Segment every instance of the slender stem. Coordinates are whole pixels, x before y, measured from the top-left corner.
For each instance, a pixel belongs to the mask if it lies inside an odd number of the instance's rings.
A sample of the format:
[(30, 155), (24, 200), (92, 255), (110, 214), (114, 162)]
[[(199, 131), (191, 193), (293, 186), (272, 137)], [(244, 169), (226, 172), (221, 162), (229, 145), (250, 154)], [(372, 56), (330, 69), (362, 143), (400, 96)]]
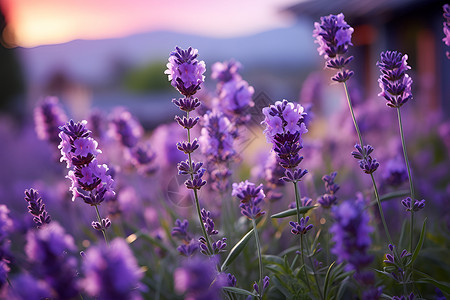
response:
[[(297, 181), (293, 181), (294, 186), (296, 203), (297, 217), (297, 222), (300, 223), (300, 210), (299, 210), (301, 205), (300, 203), (301, 195), (300, 190), (297, 185)], [(303, 236), (304, 235), (300, 234), (300, 250), (301, 260), (303, 265), (305, 276), (307, 283), (308, 287), (310, 287), (309, 282), (308, 276), (304, 259), (303, 242)]]
[[(201, 217), (201, 211), (198, 196), (197, 190), (193, 188), (196, 208), (199, 220), (203, 235), (207, 243), (207, 246), (210, 254), (213, 255), (213, 252), (211, 244)], [(188, 157), (190, 172), (190, 177), (192, 181), (194, 178), (192, 171), (192, 162), (191, 153), (188, 153)], [(190, 133), (190, 129), (187, 129), (187, 133), (188, 143), (192, 142), (191, 141)], [(187, 116), (185, 117), (189, 118), (189, 112), (187, 112)]]
[[(98, 206), (96, 205), (94, 205), (96, 211), (97, 217), (99, 223), (102, 224), (101, 218), (100, 215), (98, 208)], [(107, 245), (109, 245), (109, 242), (107, 237), (106, 232), (104, 228), (101, 229), (101, 230), (104, 237), (104, 239)]]
[[(373, 186), (378, 207), (386, 235), (390, 244), (392, 244), (392, 240), (391, 240), (388, 228), (385, 220), (383, 211), (376, 183), (373, 174), (370, 174), (371, 176)], [(355, 115), (353, 109), (351, 101), (350, 96), (346, 82), (343, 83), (349, 108), (352, 118), (358, 137), (361, 144), (361, 147), (364, 147), (362, 136), (359, 129)], [(366, 158), (366, 154), (364, 150), (363, 152), (364, 158)]]
[[(411, 195), (411, 199), (414, 204), (415, 200), (415, 194), (413, 182), (411, 174), (410, 165), (408, 158), (405, 141), (402, 123), (400, 108), (398, 106), (397, 111), (399, 127), (401, 138), (402, 146), (404, 157), (405, 162), (407, 169), (409, 181)], [(411, 210), (410, 227), (410, 251), (412, 254), (413, 248), (413, 230), (414, 212), (415, 211)]]
[(260, 291), (259, 296), (258, 294), (259, 299), (262, 299), (263, 289), (262, 280), (263, 282), (263, 268), (261, 252), (261, 248), (255, 219), (252, 219), (252, 226), (253, 224), (255, 238), (258, 255), (259, 265), (259, 276), (260, 274), (259, 282), (258, 286)]
[(310, 291), (311, 291), (311, 287), (309, 283), (309, 280), (306, 268), (305, 259), (304, 261), (303, 246), (303, 234), (300, 233), (300, 240), (301, 258), (304, 270), (307, 286), (308, 286)]
[(323, 300), (324, 298), (322, 291), (320, 287), (319, 282), (317, 275), (315, 271), (314, 265), (311, 258), (310, 253), (308, 241), (308, 239), (305, 239), (306, 246), (307, 252), (307, 254), (308, 258), (313, 270), (313, 274), (315, 279), (316, 285), (321, 299)]

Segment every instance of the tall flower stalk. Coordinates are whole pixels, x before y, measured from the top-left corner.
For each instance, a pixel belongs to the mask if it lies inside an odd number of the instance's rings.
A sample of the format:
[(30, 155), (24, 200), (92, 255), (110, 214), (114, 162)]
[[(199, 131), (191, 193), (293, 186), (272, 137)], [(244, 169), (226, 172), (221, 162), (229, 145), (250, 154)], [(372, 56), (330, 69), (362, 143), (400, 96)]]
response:
[(185, 186), (189, 189), (193, 190), (196, 209), (203, 235), (207, 248), (209, 254), (212, 255), (213, 249), (205, 228), (202, 218), (198, 195), (198, 190), (207, 183), (202, 178), (206, 170), (202, 168), (203, 162), (194, 162), (192, 159), (192, 153), (200, 147), (197, 139), (191, 140), (191, 129), (199, 122), (199, 117), (191, 118), (189, 113), (200, 106), (200, 101), (193, 97), (200, 88), (204, 81), (205, 63), (197, 60), (198, 50), (190, 47), (184, 50), (177, 47), (169, 56), (166, 72), (165, 71), (172, 86), (177, 89), (184, 98), (171, 100), (178, 108), (186, 113), (185, 117), (176, 116), (175, 119), (180, 126), (187, 130), (187, 141), (177, 143), (177, 148), (184, 153), (188, 155), (188, 159), (178, 164), (179, 175), (189, 175), (189, 179), (185, 181)]
[(255, 283), (253, 286), (258, 295), (258, 299), (262, 299), (264, 292), (267, 288), (269, 283), (269, 277), (267, 276), (263, 278), (263, 267), (260, 242), (256, 223), (256, 219), (264, 215), (266, 212), (261, 210), (260, 205), (265, 197), (262, 184), (256, 187), (255, 184), (246, 180), (245, 182), (233, 183), (233, 187), (232, 196), (237, 197), (240, 201), (241, 214), (251, 220), (254, 232), (258, 255), (259, 267), (259, 283)]
[(391, 244), (392, 242), (382, 208), (377, 186), (373, 174), (379, 166), (378, 162), (370, 156), (374, 149), (369, 145), (365, 145), (355, 116), (346, 81), (355, 73), (346, 67), (353, 58), (352, 56), (348, 57), (346, 55), (348, 51), (348, 46), (352, 45), (351, 38), (354, 29), (348, 25), (344, 19), (344, 16), (341, 12), (340, 14), (321, 17), (321, 23), (315, 22), (314, 26), (313, 37), (316, 38), (315, 42), (319, 45), (318, 50), (319, 54), (324, 56), (327, 68), (334, 69), (338, 71), (336, 75), (332, 77), (332, 80), (343, 84), (349, 109), (359, 141), (355, 146), (356, 150), (351, 153), (359, 161), (360, 167), (365, 173), (370, 175), (372, 181), (373, 187), (385, 233)]
[[(407, 170), (410, 188), (410, 194), (411, 198), (408, 200), (415, 202), (415, 194), (413, 180), (411, 174), (411, 170), (410, 163), (408, 158), (404, 134), (400, 107), (412, 98), (411, 85), (412, 87), (412, 80), (406, 72), (410, 67), (407, 63), (408, 56), (396, 51), (387, 51), (380, 54), (380, 61), (376, 63), (380, 68), (381, 74), (378, 81), (381, 91), (378, 96), (383, 96), (387, 101), (386, 105), (397, 110), (398, 123), (404, 158)], [(414, 216), (415, 209), (410, 209), (410, 251), (411, 253), (413, 250), (413, 238)]]

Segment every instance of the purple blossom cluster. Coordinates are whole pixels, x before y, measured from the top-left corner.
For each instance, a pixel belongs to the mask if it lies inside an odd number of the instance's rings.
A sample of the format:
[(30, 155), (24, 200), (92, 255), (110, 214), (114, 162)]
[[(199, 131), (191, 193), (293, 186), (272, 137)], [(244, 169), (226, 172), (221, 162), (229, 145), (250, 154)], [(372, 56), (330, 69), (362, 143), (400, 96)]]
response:
[(125, 240), (116, 237), (109, 245), (101, 244), (97, 246), (90, 247), (86, 253), (83, 260), (83, 268), (85, 276), (82, 280), (82, 286), (89, 296), (104, 300), (115, 299), (142, 299), (139, 290), (140, 279), (143, 275), (131, 250)]
[(420, 200), (415, 199), (414, 202), (409, 196), (401, 201), (402, 205), (407, 209), (405, 210), (412, 212), (416, 212), (424, 208), (425, 206), (425, 200), (423, 199), (419, 201)]
[(396, 51), (387, 51), (381, 53), (380, 61), (376, 63), (379, 67), (382, 74), (378, 81), (382, 91), (377, 95), (384, 97), (387, 102), (387, 106), (394, 108), (399, 108), (409, 100), (412, 99), (412, 94), (411, 90), (412, 80), (406, 72), (410, 67), (407, 63), (408, 56)]
[[(445, 37), (442, 39), (445, 44), (445, 45), (450, 46), (450, 6), (449, 4), (445, 4), (443, 7), (443, 11), (444, 11), (443, 15), (444, 19), (443, 26), (443, 30)], [(450, 60), (450, 52), (448, 51), (446, 51), (447, 58), (449, 58)]]
[(68, 172), (67, 178), (71, 179), (72, 185), (70, 189), (73, 195), (72, 202), (78, 197), (83, 199), (85, 203), (94, 206), (101, 204), (104, 201), (106, 192), (114, 193), (113, 189), (114, 181), (108, 173), (108, 166), (105, 164), (98, 164), (97, 155), (102, 152), (97, 147), (98, 143), (90, 136), (91, 132), (86, 127), (87, 122), (85, 121), (75, 123), (72, 119), (60, 128), (61, 131), (59, 135), (61, 139), (59, 147), (61, 151), (61, 161), (66, 161), (68, 168), (74, 168)]
[(59, 102), (58, 98), (50, 96), (44, 98), (39, 102), (34, 111), (35, 130), (39, 139), (44, 140), (56, 145), (60, 142), (59, 136), (59, 126), (61, 126), (67, 122), (67, 117), (64, 111)]
[(291, 233), (295, 235), (303, 235), (307, 234), (307, 232), (313, 228), (313, 225), (311, 224), (307, 224), (310, 218), (308, 217), (310, 216), (305, 216), (307, 217), (302, 217), (299, 222), (289, 222), (290, 226), (292, 226)]
[(337, 172), (333, 172), (329, 175), (325, 175), (322, 177), (322, 181), (323, 179), (325, 185), (326, 193), (321, 196), (317, 199), (317, 202), (324, 208), (329, 208), (332, 206), (337, 204), (336, 192), (340, 189), (340, 186), (334, 182), (334, 180), (337, 174)]
[(75, 258), (68, 255), (67, 251), (73, 251), (76, 249), (73, 237), (66, 233), (64, 229), (56, 221), (42, 227), (38, 230), (29, 231), (27, 235), (27, 241), (25, 249), (28, 259), (32, 265), (32, 272), (35, 277), (47, 283), (49, 290), (49, 294), (45, 297), (60, 299), (71, 299), (79, 295), (79, 288), (76, 268), (77, 266)]
[(400, 283), (403, 283), (408, 280), (407, 277), (404, 266), (406, 265), (408, 258), (413, 254), (404, 249), (403, 249), (399, 256), (394, 250), (396, 246), (389, 244), (388, 246), (390, 253), (385, 254), (385, 258), (383, 262), (385, 266), (384, 270), (392, 275), (392, 279), (393, 278)]
[[(175, 270), (174, 277), (175, 291), (180, 294), (183, 294), (185, 300), (217, 300), (222, 299), (221, 292), (222, 287), (230, 283), (230, 279), (227, 278), (222, 274), (217, 273), (215, 266), (216, 262), (212, 259), (208, 260), (197, 258), (192, 258), (194, 259), (185, 261), (183, 265)], [(233, 283), (233, 279), (231, 277), (231, 283)]]
[(32, 189), (26, 190), (25, 191), (25, 198), (24, 198), (28, 203), (28, 207), (29, 213), (33, 216), (33, 220), (39, 228), (40, 227), (51, 222), (51, 218), (47, 211), (45, 209), (45, 204), (44, 204), (42, 199), (39, 195), (38, 191), (31, 188)]
[(189, 222), (185, 219), (182, 221), (178, 219), (175, 221), (175, 225), (172, 229), (171, 235), (178, 238), (182, 241), (181, 245), (177, 247), (178, 252), (185, 257), (189, 257), (197, 253), (199, 248), (199, 244), (196, 240), (192, 238), (188, 231)]
[(351, 38), (354, 29), (348, 25), (344, 19), (344, 16), (341, 12), (340, 14), (321, 17), (320, 22), (315, 22), (314, 25), (313, 37), (315, 38), (315, 42), (320, 46), (317, 48), (319, 55), (323, 55), (326, 60), (326, 67), (339, 70), (337, 74), (331, 79), (338, 82), (345, 82), (352, 76), (354, 72), (345, 69), (348, 64), (353, 58), (353, 56), (347, 57), (345, 55), (348, 50), (348, 46), (352, 45)]
[(262, 109), (265, 118), (262, 123), (266, 128), (263, 132), (266, 136), (267, 141), (272, 144), (273, 150), (277, 155), (277, 159), (279, 163), (285, 169), (285, 177), (282, 179), (287, 182), (298, 182), (308, 172), (297, 167), (304, 158), (298, 154), (302, 147), (302, 135), (308, 131), (303, 121), (305, 113), (303, 107), (299, 104), (295, 105), (294, 103), (284, 100), (275, 102), (275, 104)]
[(373, 258), (368, 253), (371, 243), (370, 234), (373, 230), (373, 228), (369, 226), (369, 218), (361, 202), (346, 201), (332, 208), (332, 212), (336, 222), (332, 226), (329, 231), (333, 234), (332, 241), (335, 243), (331, 251), (337, 256), (337, 262), (347, 262), (347, 270), (354, 270), (358, 273), (368, 266), (372, 262)]
[(242, 64), (233, 60), (229, 61), (215, 63), (212, 67), (212, 72), (211, 77), (217, 80), (218, 108), (228, 116), (230, 120), (238, 126), (246, 123), (250, 120), (250, 116), (247, 112), (249, 108), (254, 106), (254, 103), (252, 99), (255, 89), (246, 82), (239, 73)]
[(371, 174), (375, 172), (378, 168), (379, 164), (376, 159), (372, 158), (370, 155), (374, 150), (374, 148), (370, 145), (366, 145), (362, 147), (358, 144), (355, 145), (356, 150), (351, 153), (353, 157), (357, 160), (358, 160), (360, 168), (367, 174)]
[(11, 261), (10, 248), (11, 243), (9, 237), (13, 228), (13, 220), (9, 216), (9, 210), (6, 205), (1, 204), (0, 207), (0, 292), (3, 286), (7, 283), (8, 275), (10, 269), (9, 265)]
[(408, 181), (408, 177), (407, 170), (404, 163), (401, 161), (399, 157), (395, 157), (395, 158), (389, 160), (386, 165), (385, 171), (383, 174), (383, 179), (384, 183), (390, 186), (397, 187)]
[(247, 179), (245, 182), (233, 183), (232, 188), (232, 196), (240, 199), (240, 204), (241, 214), (247, 218), (255, 220), (265, 214), (265, 211), (262, 211), (260, 205), (265, 197), (262, 184), (256, 187), (255, 184), (250, 182)]
[[(172, 86), (176, 88), (182, 95), (188, 98), (196, 93), (201, 88), (201, 84), (203, 83), (205, 78), (203, 74), (206, 70), (205, 62), (197, 60), (198, 50), (190, 47), (185, 50), (177, 47), (174, 51), (170, 53), (169, 60), (165, 74), (167, 74)], [(191, 106), (193, 104), (188, 102), (187, 107)]]

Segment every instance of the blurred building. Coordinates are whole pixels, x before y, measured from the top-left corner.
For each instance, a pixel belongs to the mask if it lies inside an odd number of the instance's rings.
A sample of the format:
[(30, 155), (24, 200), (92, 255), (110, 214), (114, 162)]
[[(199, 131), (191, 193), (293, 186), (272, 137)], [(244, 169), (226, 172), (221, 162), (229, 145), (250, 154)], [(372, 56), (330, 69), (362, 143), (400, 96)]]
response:
[(408, 54), (408, 63), (412, 68), (410, 73), (414, 81), (413, 91), (415, 100), (420, 111), (427, 110), (437, 111), (442, 109), (447, 119), (450, 117), (450, 61), (446, 57), (445, 53), (448, 47), (443, 43), (443, 1), (431, 0), (332, 0), (306, 0), (286, 8), (285, 11), (295, 14), (299, 19), (310, 18), (319, 22), (320, 17), (332, 14), (344, 13), (347, 23), (355, 29), (352, 40), (354, 46), (350, 51), (355, 58), (350, 65), (363, 88), (364, 98), (370, 97), (379, 93), (378, 83), (379, 71), (376, 64), (382, 51), (395, 50)]

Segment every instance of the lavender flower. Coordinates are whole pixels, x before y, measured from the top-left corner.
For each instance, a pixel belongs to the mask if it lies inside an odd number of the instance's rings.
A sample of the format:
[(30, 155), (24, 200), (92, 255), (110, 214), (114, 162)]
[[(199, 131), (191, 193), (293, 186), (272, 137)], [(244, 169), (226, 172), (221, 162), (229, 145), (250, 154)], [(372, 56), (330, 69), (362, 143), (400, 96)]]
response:
[(331, 252), (337, 256), (337, 262), (347, 262), (347, 269), (359, 272), (370, 264), (372, 260), (372, 258), (367, 252), (371, 244), (370, 234), (373, 230), (369, 225), (369, 218), (361, 202), (354, 202), (346, 201), (332, 208), (332, 212), (336, 221), (329, 230), (333, 234), (332, 241), (335, 243), (331, 251)]
[(399, 52), (395, 51), (388, 51), (380, 53), (381, 59), (377, 64), (380, 68), (381, 74), (378, 82), (382, 91), (377, 95), (385, 97), (387, 106), (394, 108), (399, 108), (409, 100), (412, 99), (411, 87), (412, 83), (412, 79), (405, 72), (410, 69), (406, 61), (408, 58), (407, 54), (403, 55)]
[(415, 295), (412, 293), (411, 292), (409, 296), (400, 295), (402, 296), (394, 296), (393, 295), (392, 300), (413, 300), (415, 299)]
[(131, 113), (123, 108), (118, 108), (113, 111), (110, 124), (110, 132), (113, 137), (117, 140), (124, 146), (128, 148), (132, 148), (136, 145), (143, 134), (143, 129), (139, 122), (131, 115)]
[(188, 242), (192, 239), (191, 238), (187, 230), (189, 225), (189, 224), (188, 220), (184, 219), (186, 220), (180, 221), (178, 218), (175, 223), (177, 225), (172, 228), (172, 230), (171, 235), (179, 238), (186, 242)]
[(177, 251), (182, 255), (186, 257), (190, 257), (198, 252), (199, 246), (199, 242), (198, 242), (193, 239), (192, 239), (187, 243), (183, 244), (178, 247), (177, 246)]
[(354, 158), (358, 160), (361, 169), (367, 174), (371, 174), (375, 172), (378, 168), (379, 164), (376, 159), (373, 159), (370, 155), (374, 150), (374, 148), (370, 145), (366, 145), (363, 147), (356, 143), (355, 148), (358, 150), (351, 153)]
[(138, 289), (139, 282), (142, 277), (142, 273), (133, 254), (128, 245), (122, 238), (115, 238), (109, 246), (103, 244), (96, 246), (90, 247), (87, 251), (83, 262), (83, 266), (85, 277), (82, 281), (82, 285), (89, 296), (99, 299), (141, 299)]
[(235, 287), (237, 283), (237, 278), (236, 280), (235, 276), (230, 273), (228, 273), (227, 276), (227, 285), (225, 286), (234, 287)]
[(216, 272), (214, 260), (202, 259), (193, 257), (195, 258), (184, 262), (183, 266), (175, 270), (174, 275), (175, 291), (180, 294), (184, 294), (184, 300), (209, 300), (221, 299), (221, 288), (227, 284), (227, 282), (225, 278)]
[(93, 228), (99, 231), (102, 231), (107, 229), (111, 226), (111, 222), (109, 218), (103, 218), (105, 219), (101, 219), (101, 221), (93, 221), (91, 224)]
[(241, 214), (250, 219), (256, 219), (265, 214), (265, 211), (261, 211), (260, 205), (265, 197), (262, 184), (256, 187), (255, 184), (250, 182), (247, 179), (245, 182), (233, 183), (232, 196), (239, 198), (241, 203), (240, 206), (241, 210)]
[(331, 79), (338, 82), (345, 82), (353, 75), (353, 71), (349, 71), (344, 69), (353, 58), (351, 55), (348, 59), (345, 55), (348, 50), (348, 46), (352, 45), (351, 40), (351, 36), (354, 30), (354, 29), (347, 24), (344, 19), (344, 15), (340, 13), (341, 14), (325, 16), (320, 18), (320, 23), (316, 22), (314, 24), (315, 28), (313, 31), (313, 36), (316, 40), (314, 41), (319, 45), (318, 49), (319, 55), (323, 55), (326, 60), (326, 68), (337, 69), (340, 71)]
[(28, 209), (30, 214), (34, 216), (33, 220), (37, 225), (39, 227), (43, 226), (44, 224), (48, 224), (51, 222), (51, 218), (47, 211), (45, 209), (45, 203), (44, 205), (42, 199), (39, 195), (38, 191), (31, 188), (32, 189), (26, 190), (25, 191), (25, 199), (28, 203)]
[(66, 161), (68, 168), (74, 167), (70, 170), (67, 176), (72, 182), (71, 190), (73, 194), (73, 201), (79, 196), (88, 204), (96, 206), (103, 202), (107, 192), (114, 193), (113, 190), (114, 181), (108, 173), (108, 168), (106, 164), (98, 164), (96, 157), (101, 152), (97, 147), (98, 143), (90, 137), (90, 132), (86, 127), (86, 121), (75, 123), (72, 119), (65, 125), (60, 127), (60, 134), (61, 142), (59, 146), (62, 156), (61, 161)]
[[(443, 31), (445, 35), (444, 39), (443, 37), (443, 42), (448, 46), (450, 46), (450, 6), (449, 4), (445, 4), (443, 7), (443, 12), (444, 10), (443, 17), (444, 15)], [(448, 51), (446, 51), (447, 58), (449, 58), (450, 60), (450, 52)]]
[(267, 289), (269, 285), (270, 279), (268, 276), (265, 276), (263, 280), (263, 287), (261, 293), (260, 292), (259, 285), (255, 282), (253, 286), (254, 289), (259, 295), (263, 295), (265, 290)]
[(67, 121), (67, 117), (64, 112), (61, 106), (57, 97), (48, 96), (42, 99), (38, 104), (34, 111), (34, 115), (35, 127), (38, 138), (42, 140), (48, 141), (55, 145), (59, 143), (59, 131), (58, 127), (62, 125)]
[(208, 157), (209, 160), (216, 162), (221, 162), (229, 160), (235, 155), (235, 151), (233, 147), (235, 130), (234, 126), (230, 121), (223, 113), (216, 111), (215, 112), (209, 111), (203, 117), (203, 126), (199, 140), (200, 148), (203, 154)]
[(254, 102), (252, 101), (252, 97), (254, 93), (254, 88), (248, 84), (246, 80), (235, 78), (222, 84), (221, 89), (219, 95), (219, 105), (222, 110), (232, 115), (234, 120), (238, 123), (244, 123), (248, 120), (250, 116), (243, 114), (247, 109), (254, 106)]
[(6, 205), (1, 204), (0, 207), (0, 292), (7, 281), (7, 276), (10, 270), (9, 265), (11, 258), (9, 254), (9, 247), (10, 243), (9, 236), (11, 233), (13, 224), (12, 220), (9, 216), (9, 210)]
[(333, 182), (337, 174), (337, 172), (333, 172), (329, 175), (326, 175), (322, 177), (323, 182), (324, 181), (325, 185), (326, 193), (318, 198), (317, 201), (323, 208), (329, 208), (334, 205), (336, 204), (337, 199), (335, 195), (335, 193), (339, 190), (340, 186)]
[(413, 202), (412, 200), (409, 196), (401, 201), (402, 205), (407, 209), (405, 210), (412, 212), (416, 212), (424, 208), (425, 206), (425, 201), (424, 199), (420, 200), (420, 201), (416, 199)]
[(201, 217), (206, 230), (206, 233), (211, 236), (212, 235), (216, 235), (218, 234), (218, 230), (214, 229), (215, 225), (213, 219), (212, 220), (212, 215), (210, 211), (207, 211), (203, 208), (202, 207), (201, 213)]
[(174, 51), (170, 53), (169, 62), (167, 65), (167, 69), (165, 72), (168, 76), (169, 81), (171, 81), (171, 85), (177, 89), (183, 96), (189, 97), (195, 94), (200, 89), (200, 85), (204, 82), (204, 78), (203, 74), (206, 70), (205, 63), (197, 60), (198, 50), (190, 47), (186, 50), (182, 50), (178, 46)]
[(71, 299), (79, 294), (76, 273), (76, 260), (72, 257), (68, 256), (66, 252), (75, 250), (74, 240), (71, 235), (66, 234), (63, 228), (57, 222), (53, 222), (36, 231), (29, 231), (27, 235), (27, 243), (25, 247), (25, 251), (33, 267), (33, 271), (37, 277), (47, 282), (58, 299)]
[(289, 222), (289, 223), (293, 228), (291, 229), (291, 233), (295, 235), (300, 235), (298, 234), (304, 235), (310, 230), (314, 227), (313, 226), (312, 224), (307, 225), (308, 222), (310, 218), (308, 217), (310, 216), (306, 216), (304, 219), (303, 216), (300, 220), (300, 222)]
[(295, 182), (300, 180), (308, 172), (297, 167), (303, 159), (298, 153), (302, 148), (302, 134), (308, 132), (303, 121), (304, 111), (303, 107), (299, 104), (296, 105), (286, 100), (274, 102), (275, 104), (262, 109), (266, 119), (262, 122), (266, 127), (263, 133), (266, 135), (267, 141), (273, 145), (273, 149), (277, 155), (279, 164), (286, 169), (285, 174), (284, 181), (291, 181)]
[(383, 174), (383, 179), (386, 184), (392, 186), (397, 187), (401, 185), (408, 180), (408, 176), (406, 167), (405, 166), (401, 161), (399, 157), (394, 157), (396, 158), (391, 159), (387, 162), (385, 171)]
[(38, 279), (28, 274), (19, 274), (12, 282), (12, 286), (21, 288), (13, 288), (9, 289), (7, 295), (8, 299), (13, 300), (35, 300), (48, 299), (52, 298), (52, 293), (51, 289), (46, 282)]
[(220, 86), (224, 83), (228, 82), (234, 79), (237, 80), (241, 79), (239, 72), (242, 66), (239, 62), (232, 60), (228, 61), (222, 62), (217, 62), (212, 65), (211, 70), (212, 68), (211, 78), (219, 81)]

